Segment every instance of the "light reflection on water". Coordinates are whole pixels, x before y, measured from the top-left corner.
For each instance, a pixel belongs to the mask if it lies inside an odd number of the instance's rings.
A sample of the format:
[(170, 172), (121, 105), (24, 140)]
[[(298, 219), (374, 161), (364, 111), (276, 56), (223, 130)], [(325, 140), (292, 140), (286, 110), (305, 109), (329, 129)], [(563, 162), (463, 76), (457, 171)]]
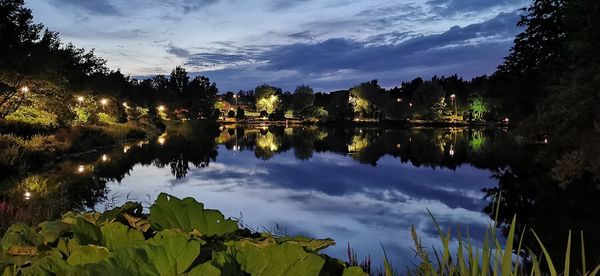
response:
[[(496, 183), (490, 171), (464, 164), (452, 170), (441, 166), (434, 168), (423, 166), (418, 167), (409, 162), (402, 163), (398, 158), (382, 155), (376, 162), (376, 166), (356, 162), (362, 152), (375, 141), (376, 137), (365, 135), (362, 130), (352, 137), (345, 154), (335, 153), (326, 151), (303, 154), (297, 149), (278, 152), (284, 143), (279, 136), (263, 130), (248, 130), (239, 138), (234, 136), (234, 145), (227, 130), (216, 139), (219, 143), (217, 158), (206, 167), (194, 168), (188, 164), (184, 177), (174, 177), (172, 169), (137, 164), (122, 181), (109, 182), (107, 186), (111, 194), (127, 195), (136, 200), (154, 199), (161, 191), (180, 197), (193, 197), (210, 208), (221, 210), (227, 216), (241, 218), (246, 225), (259, 230), (283, 228), (285, 233), (320, 238), (333, 238), (338, 244), (324, 252), (346, 260), (347, 242), (362, 256), (370, 254), (378, 262), (382, 257), (381, 242), (395, 263), (405, 266), (415, 259), (410, 238), (410, 226), (415, 226), (425, 245), (438, 244), (437, 233), (426, 210), (430, 210), (443, 225), (469, 227), (476, 240), (483, 239), (478, 235), (490, 222), (489, 216), (481, 212), (489, 202), (483, 199), (486, 194), (481, 189), (494, 187)], [(444, 158), (454, 154), (453, 144), (446, 147), (444, 138), (434, 137), (432, 147)], [(326, 134), (316, 133), (317, 139), (325, 139)], [(397, 149), (399, 144), (394, 142), (392, 147)], [(284, 133), (289, 135), (292, 130), (286, 129)]]

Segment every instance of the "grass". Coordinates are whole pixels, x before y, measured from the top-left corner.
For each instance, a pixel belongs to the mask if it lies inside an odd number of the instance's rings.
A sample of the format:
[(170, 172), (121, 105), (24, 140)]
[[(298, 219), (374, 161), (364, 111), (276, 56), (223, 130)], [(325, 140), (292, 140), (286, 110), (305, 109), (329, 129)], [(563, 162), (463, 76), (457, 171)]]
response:
[[(548, 275), (555, 276), (560, 275), (569, 276), (571, 271), (576, 271), (577, 275), (594, 276), (600, 272), (600, 265), (590, 269), (586, 264), (585, 258), (584, 234), (580, 232), (581, 267), (575, 267), (571, 262), (572, 237), (570, 231), (565, 249), (566, 255), (564, 262), (563, 271), (558, 271), (552, 257), (534, 230), (528, 230), (541, 248), (541, 254), (536, 254), (529, 248), (527, 257), (521, 256), (523, 241), (526, 236), (526, 228), (520, 233), (516, 232), (517, 215), (513, 217), (505, 243), (502, 245), (497, 234), (497, 226), (500, 197), (499, 195), (495, 207), (495, 218), (494, 223), (489, 225), (485, 233), (483, 244), (476, 246), (471, 239), (467, 230), (466, 240), (458, 229), (457, 233), (458, 248), (454, 252), (450, 245), (451, 237), (451, 230), (443, 231), (433, 215), (429, 213), (437, 229), (442, 246), (439, 250), (434, 248), (432, 253), (434, 257), (433, 261), (429, 253), (422, 244), (421, 240), (418, 236), (414, 227), (412, 229), (412, 237), (414, 244), (414, 251), (420, 259), (420, 264), (407, 270), (407, 275), (500, 275), (504, 276), (517, 275)], [(399, 275), (398, 271), (393, 268), (385, 253), (384, 248), (384, 270), (378, 274), (388, 276)], [(516, 239), (518, 239), (517, 249), (513, 247)], [(513, 252), (519, 252), (518, 256)]]

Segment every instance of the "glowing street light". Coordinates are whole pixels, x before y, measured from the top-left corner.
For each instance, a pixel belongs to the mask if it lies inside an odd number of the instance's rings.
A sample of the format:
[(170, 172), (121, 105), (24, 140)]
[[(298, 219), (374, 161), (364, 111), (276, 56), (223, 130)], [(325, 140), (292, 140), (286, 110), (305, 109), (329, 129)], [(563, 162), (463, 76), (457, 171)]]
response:
[(82, 165), (80, 165), (77, 170), (78, 173), (83, 173), (85, 171), (85, 167)]
[(239, 96), (235, 95), (233, 96), (236, 102), (236, 108), (238, 105), (238, 97)]
[(163, 105), (161, 105), (156, 108), (161, 112), (165, 111), (166, 109), (167, 108)]
[(26, 86), (24, 86), (20, 88), (20, 91), (24, 93), (25, 93), (29, 92), (29, 88)]
[(27, 190), (24, 194), (24, 199), (26, 200), (30, 200), (31, 198), (31, 193), (28, 191)]
[(506, 118), (502, 121), (506, 124), (508, 124), (510, 120), (508, 119), (510, 118)]
[(449, 154), (452, 158), (455, 154), (455, 151), (452, 145), (451, 145), (449, 150)]
[(104, 98), (100, 100), (101, 105), (106, 106), (108, 103), (109, 102), (108, 99)]
[(402, 102), (402, 99), (401, 98), (397, 98), (397, 102), (400, 102), (398, 103)]
[(78, 102), (83, 103), (85, 98), (82, 96), (78, 96), (77, 99)]
[(413, 103), (411, 103), (413, 102), (409, 103), (409, 107), (413, 107)]
[(457, 95), (453, 94), (449, 96), (451, 97), (454, 107), (455, 111), (455, 116), (457, 116), (457, 109), (456, 100), (456, 96)]
[(107, 162), (108, 160), (108, 156), (105, 154), (103, 154), (101, 158), (102, 162)]
[(128, 102), (125, 102), (122, 104), (124, 108), (125, 107), (127, 109), (129, 109), (130, 108), (128, 104), (126, 103)]

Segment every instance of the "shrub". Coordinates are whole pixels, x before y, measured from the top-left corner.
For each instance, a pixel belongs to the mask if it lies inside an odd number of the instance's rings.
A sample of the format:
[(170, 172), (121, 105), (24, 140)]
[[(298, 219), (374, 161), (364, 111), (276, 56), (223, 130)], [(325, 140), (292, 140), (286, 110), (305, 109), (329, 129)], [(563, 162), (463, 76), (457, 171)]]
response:
[(37, 109), (33, 107), (29, 106), (22, 106), (16, 111), (6, 116), (5, 120), (20, 122), (30, 124), (35, 124), (40, 125), (46, 127), (56, 127), (58, 123), (57, 122), (57, 116), (53, 114), (43, 110)]
[(285, 114), (283, 110), (279, 109), (275, 109), (275, 111), (268, 116), (268, 119), (271, 121), (281, 121), (285, 120)]
[(259, 116), (262, 118), (266, 118), (270, 115), (267, 113), (268, 112), (264, 110), (260, 112)]
[(117, 122), (117, 118), (116, 117), (106, 113), (100, 112), (102, 113), (98, 113), (98, 121), (102, 124), (107, 124), (107, 125), (116, 123)]
[(72, 124), (75, 125), (80, 125), (87, 124), (90, 120), (90, 115), (88, 111), (87, 112), (84, 108), (78, 107), (74, 107), (73, 110), (75, 114), (75, 118), (73, 120)]
[(228, 118), (234, 118), (236, 114), (235, 113), (233, 110), (230, 110), (227, 115)]
[(243, 109), (238, 107), (237, 109), (236, 118), (236, 119), (241, 120), (245, 119), (245, 113)]

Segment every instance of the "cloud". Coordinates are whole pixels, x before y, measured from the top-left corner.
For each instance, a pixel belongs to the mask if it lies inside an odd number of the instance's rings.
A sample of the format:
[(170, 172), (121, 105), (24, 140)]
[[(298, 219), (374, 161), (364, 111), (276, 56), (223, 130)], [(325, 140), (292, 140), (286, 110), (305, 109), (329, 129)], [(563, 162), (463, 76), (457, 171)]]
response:
[[(394, 86), (406, 79), (437, 74), (458, 74), (468, 77), (492, 72), (508, 52), (515, 36), (520, 30), (514, 26), (519, 18), (519, 11), (508, 13), (501, 13), (487, 21), (462, 27), (455, 26), (442, 33), (429, 35), (416, 35), (406, 32), (395, 32), (377, 35), (363, 40), (355, 40), (343, 38), (335, 38), (313, 43), (299, 43), (277, 46), (248, 54), (223, 55), (211, 54), (198, 54), (189, 59), (188, 64), (202, 65), (207, 69), (211, 63), (225, 68), (201, 73), (210, 76), (227, 90), (234, 90), (252, 88), (256, 83), (244, 83), (257, 76), (258, 81), (274, 80), (275, 84), (289, 90), (299, 83), (305, 83), (328, 90), (347, 88), (354, 84), (377, 77), (383, 85)], [(254, 64), (250, 61), (261, 61)], [(297, 36), (306, 35), (302, 33)]]
[(273, 11), (280, 11), (290, 9), (303, 4), (304, 3), (311, 1), (309, 0), (274, 0), (271, 5), (270, 10)]
[(105, 15), (117, 15), (121, 13), (118, 10), (106, 0), (83, 1), (81, 0), (53, 0), (56, 5), (75, 8), (86, 12), (90, 14)]
[(426, 3), (431, 6), (433, 11), (434, 12), (441, 15), (454, 15), (464, 13), (476, 13), (483, 10), (490, 9), (496, 7), (508, 6), (513, 7), (524, 7), (530, 3), (530, 1), (524, 0), (431, 0)]

